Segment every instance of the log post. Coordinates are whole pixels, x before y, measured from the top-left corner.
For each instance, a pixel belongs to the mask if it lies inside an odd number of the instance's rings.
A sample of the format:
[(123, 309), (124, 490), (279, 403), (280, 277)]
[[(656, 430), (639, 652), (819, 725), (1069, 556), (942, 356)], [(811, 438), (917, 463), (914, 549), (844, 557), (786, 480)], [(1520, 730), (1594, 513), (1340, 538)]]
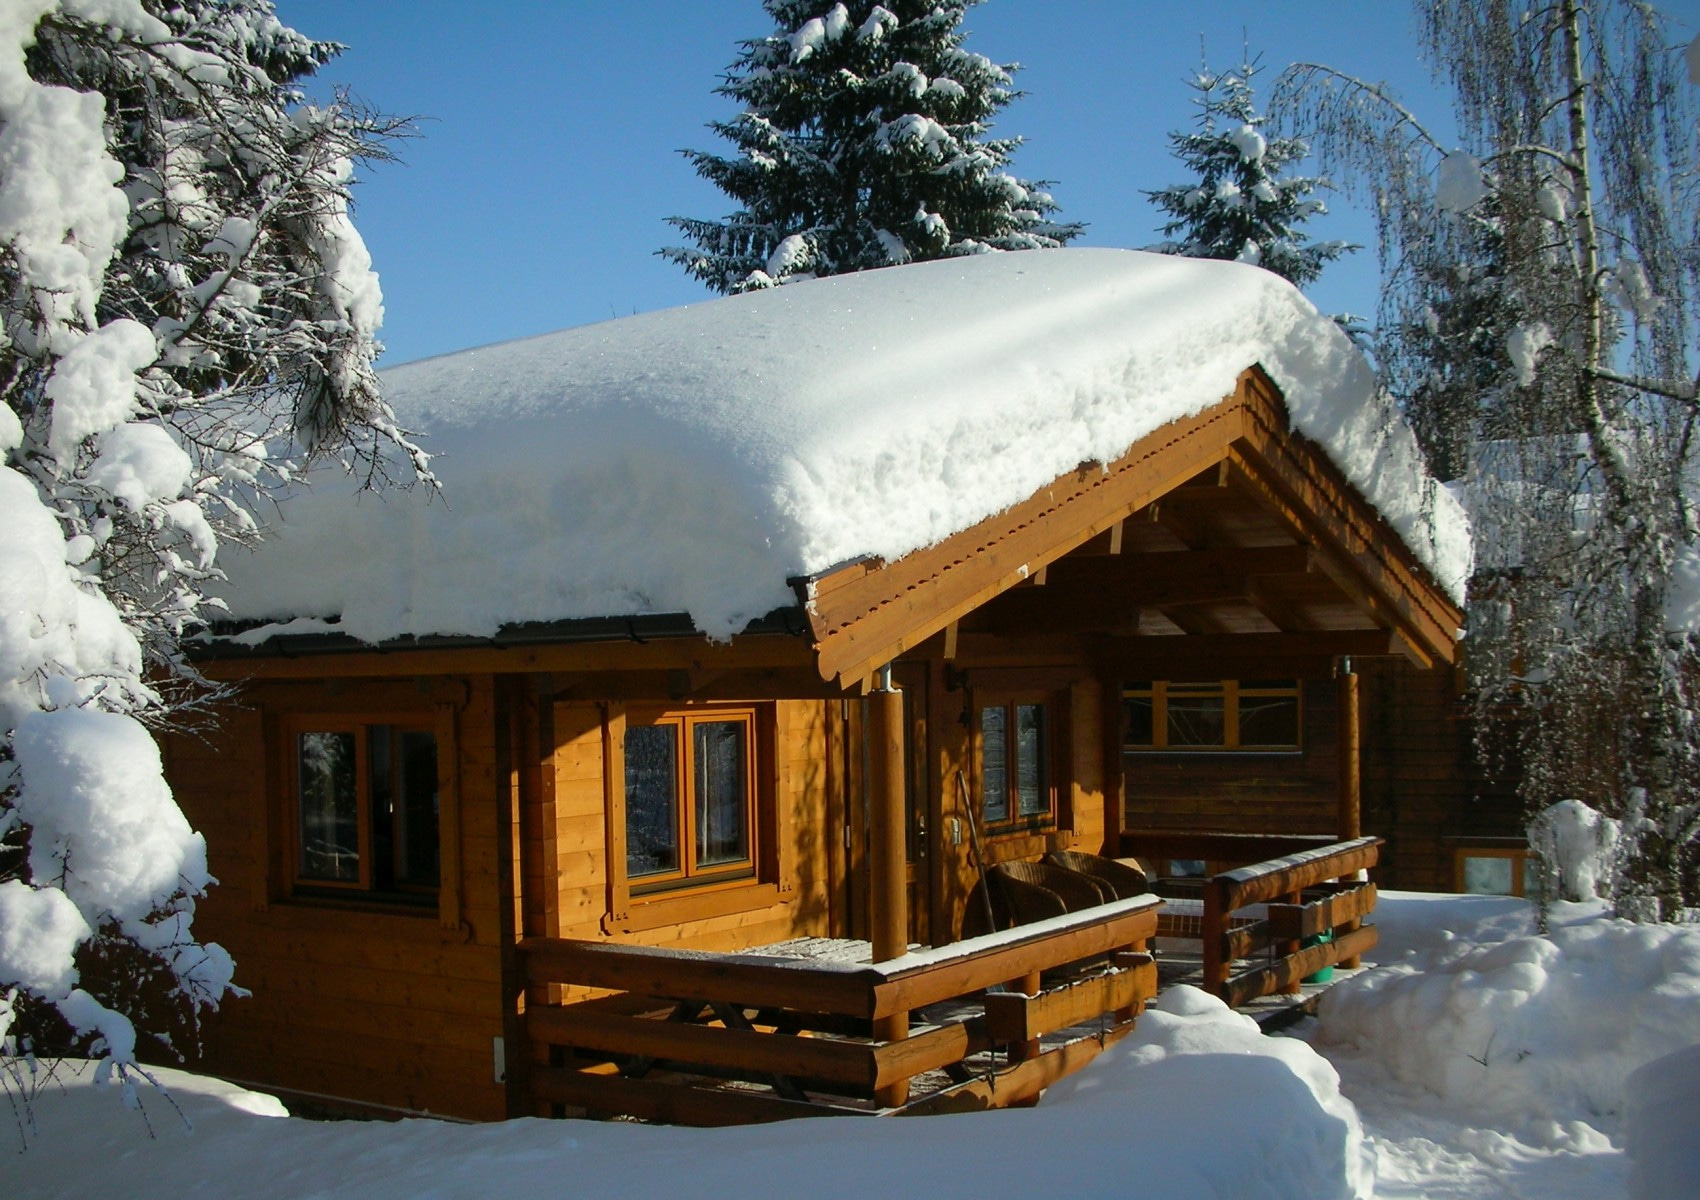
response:
[[(1276, 955), (1281, 958), (1289, 958), (1299, 952), (1303, 944), (1301, 939), (1280, 941), (1276, 947)], [(1303, 890), (1295, 889), (1279, 899), (1281, 903), (1298, 906), (1303, 904)], [(1292, 995), (1302, 994), (1302, 979), (1296, 975), (1292, 981), (1285, 985), (1282, 990), (1283, 994)]]
[[(1359, 677), (1354, 673), (1350, 657), (1343, 657), (1337, 679), (1339, 738), (1339, 804), (1338, 835), (1342, 842), (1362, 837), (1361, 810), (1361, 738)], [(1354, 919), (1340, 929), (1341, 935), (1356, 930), (1361, 922)], [(1358, 968), (1362, 961), (1354, 957), (1342, 960), (1341, 967)]]
[[(902, 693), (892, 687), (889, 666), (881, 672), (880, 686), (869, 695), (867, 735), (870, 749), (869, 763), (871, 926), (872, 959), (878, 963), (902, 956), (907, 951), (904, 715)], [(875, 1020), (873, 1034), (877, 1042), (899, 1042), (908, 1035), (908, 1013), (898, 1013)], [(879, 1090), (875, 1098), (884, 1107), (903, 1105), (909, 1092), (907, 1080)]]
[(1338, 771), (1339, 783), (1338, 806), (1338, 836), (1343, 842), (1361, 837), (1360, 715), (1359, 680), (1353, 670), (1350, 658), (1342, 658), (1337, 680), (1338, 710)]
[(1227, 881), (1218, 876), (1206, 880), (1203, 891), (1201, 923), (1203, 990), (1226, 1001), (1227, 985), (1231, 967), (1227, 957), (1226, 935), (1230, 913), (1227, 906)]

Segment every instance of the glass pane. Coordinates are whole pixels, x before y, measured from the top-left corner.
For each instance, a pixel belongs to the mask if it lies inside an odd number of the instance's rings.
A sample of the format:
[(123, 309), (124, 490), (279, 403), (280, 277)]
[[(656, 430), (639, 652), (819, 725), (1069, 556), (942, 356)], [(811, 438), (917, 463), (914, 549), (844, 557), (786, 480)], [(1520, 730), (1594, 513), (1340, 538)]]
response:
[(1467, 893), (1498, 895), (1512, 895), (1514, 861), (1511, 857), (1466, 856), (1463, 861), (1463, 890)]
[(1125, 722), (1125, 745), (1137, 748), (1149, 748), (1155, 745), (1154, 700), (1149, 696), (1127, 697), (1124, 702)]
[(697, 831), (697, 866), (706, 867), (744, 861), (750, 858), (746, 802), (745, 723), (741, 721), (703, 721), (693, 724), (695, 772), (695, 815)]
[(1166, 714), (1167, 745), (1171, 747), (1225, 747), (1225, 697), (1219, 690), (1212, 694), (1178, 694), (1172, 688), (1167, 695)]
[(1036, 704), (1017, 704), (1015, 708), (1018, 813), (1022, 818), (1048, 814), (1050, 808), (1048, 790), (1046, 753), (1045, 706)]
[(624, 739), (627, 865), (628, 876), (655, 874), (679, 870), (680, 860), (677, 801), (678, 787), (676, 725), (628, 726)]
[(1239, 704), (1240, 740), (1241, 747), (1297, 748), (1299, 736), (1299, 704), (1296, 696), (1274, 697), (1240, 695)]
[(355, 734), (351, 732), (312, 732), (299, 735), (298, 764), (300, 825), (300, 859), (298, 867), (301, 878), (338, 882), (359, 882), (360, 873)]
[(1006, 710), (1001, 706), (983, 708), (980, 713), (983, 804), (983, 819), (989, 823), (1008, 821), (1010, 816), (1009, 807), (1006, 741)]
[(396, 882), (416, 886), (436, 886), (439, 881), (439, 867), (437, 746), (434, 734), (421, 731), (404, 731), (399, 734), (395, 758), (398, 770), (394, 788), (394, 824)]
[(372, 865), (369, 883), (375, 890), (388, 890), (395, 886), (394, 798), (393, 788), (392, 749), (393, 727), (388, 725), (366, 726), (363, 732), (366, 742), (369, 805), (368, 818), (369, 851)]

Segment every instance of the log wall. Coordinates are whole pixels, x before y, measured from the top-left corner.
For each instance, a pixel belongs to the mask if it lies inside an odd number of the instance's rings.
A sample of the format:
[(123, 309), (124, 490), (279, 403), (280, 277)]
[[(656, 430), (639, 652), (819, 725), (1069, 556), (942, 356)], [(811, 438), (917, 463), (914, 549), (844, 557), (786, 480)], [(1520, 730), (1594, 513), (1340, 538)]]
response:
[[(1399, 659), (1358, 659), (1354, 666), (1360, 676), (1362, 829), (1386, 840), (1375, 877), (1386, 888), (1449, 891), (1457, 886), (1453, 860), (1459, 847), (1520, 837), (1523, 824), (1513, 776), (1488, 770), (1477, 758), (1474, 724), (1458, 697), (1451, 669), (1420, 670)], [(1332, 835), (1336, 830), (1338, 712), (1334, 681), (1313, 679), (1304, 683), (1303, 748), (1299, 754), (1193, 754), (1129, 753), (1124, 755), (1127, 827), (1133, 830)]]
[[(213, 729), (166, 738), (167, 773), (190, 822), (207, 837), (210, 870), (221, 881), (197, 910), (196, 932), (227, 947), (237, 962), (236, 982), (253, 994), (228, 1001), (205, 1024), (197, 1067), (224, 1077), (311, 1096), (352, 1099), (376, 1107), (487, 1120), (506, 1116), (505, 1088), (495, 1080), (495, 1039), (504, 1033), (501, 979), (504, 940), (497, 855), (501, 841), (493, 692), (488, 676), (371, 682), (270, 683), (246, 688)], [(287, 892), (286, 768), (276, 726), (285, 714), (415, 713), (429, 723), (444, 702), (455, 704), (459, 752), (460, 922), (446, 929), (437, 911), (290, 897)]]

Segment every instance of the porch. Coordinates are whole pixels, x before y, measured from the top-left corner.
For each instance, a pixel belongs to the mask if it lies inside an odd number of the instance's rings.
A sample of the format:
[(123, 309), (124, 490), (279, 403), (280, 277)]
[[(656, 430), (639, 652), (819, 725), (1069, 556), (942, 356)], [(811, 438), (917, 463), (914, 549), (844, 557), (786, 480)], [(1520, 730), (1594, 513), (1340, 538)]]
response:
[[(534, 1107), (693, 1125), (738, 1124), (822, 1115), (917, 1115), (1031, 1104), (1048, 1085), (1081, 1068), (1133, 1029), (1136, 1018), (1163, 985), (1193, 982), (1238, 1007), (1272, 995), (1296, 996), (1304, 979), (1337, 965), (1352, 966), (1374, 943), (1374, 887), (1357, 876), (1375, 862), (1380, 839), (1361, 837), (1229, 869), (1203, 880), (1197, 899), (1145, 894), (874, 963), (869, 942), (811, 937), (730, 954), (544, 938), (526, 938), (519, 946), (533, 997), (552, 984), (598, 989), (601, 996), (574, 1004), (533, 1003), (524, 1018), (533, 1049), (527, 1085)], [(1255, 839), (1237, 843), (1240, 853), (1254, 851)]]

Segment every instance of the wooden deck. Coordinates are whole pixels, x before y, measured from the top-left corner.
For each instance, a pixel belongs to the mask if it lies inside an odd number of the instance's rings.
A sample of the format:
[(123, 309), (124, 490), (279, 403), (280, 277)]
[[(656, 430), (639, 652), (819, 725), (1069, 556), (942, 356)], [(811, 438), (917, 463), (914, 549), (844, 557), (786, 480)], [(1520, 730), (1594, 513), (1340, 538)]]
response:
[(1360, 925), (1374, 905), (1375, 888), (1355, 875), (1374, 861), (1379, 840), (1366, 837), (1223, 872), (1202, 882), (1200, 898), (1170, 905), (1153, 893), (874, 963), (866, 943), (806, 937), (733, 955), (538, 937), (520, 943), (529, 982), (599, 989), (599, 998), (570, 1005), (537, 1005), (526, 1014), (526, 1033), (539, 1053), (528, 1082), (534, 1107), (553, 1114), (624, 1115), (670, 1123), (714, 1126), (823, 1115), (910, 1115), (1030, 1104), (1052, 1082), (1079, 1069), (1128, 1032), (1160, 985), (1153, 941), (1177, 947), (1164, 982), (1193, 981), (1239, 1007), (1276, 995), (1296, 1004), (1305, 977), (1355, 958), (1374, 944), (1374, 927)]

